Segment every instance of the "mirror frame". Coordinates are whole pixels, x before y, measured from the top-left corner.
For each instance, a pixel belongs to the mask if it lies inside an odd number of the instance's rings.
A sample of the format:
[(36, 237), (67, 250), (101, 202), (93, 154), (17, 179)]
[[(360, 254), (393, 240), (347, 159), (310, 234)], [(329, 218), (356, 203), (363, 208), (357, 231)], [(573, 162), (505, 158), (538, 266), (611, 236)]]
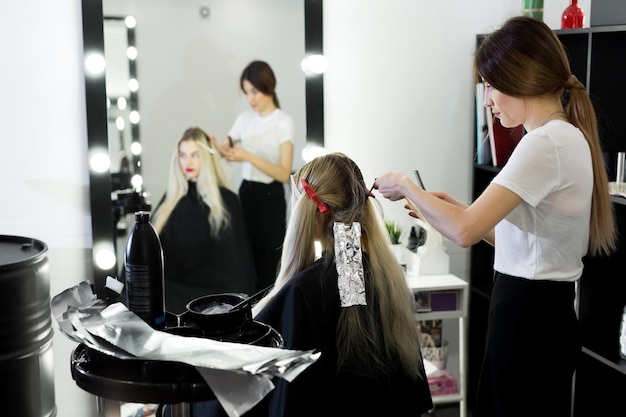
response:
[[(116, 229), (113, 223), (111, 169), (100, 172), (94, 170), (89, 163), (89, 192), (91, 212), (92, 237), (93, 284), (95, 293), (101, 298), (105, 298), (106, 276), (117, 277), (121, 260), (116, 260), (110, 268), (101, 267), (98, 262), (100, 251), (115, 256), (114, 242)], [(104, 152), (108, 155), (108, 118), (106, 100), (105, 72), (93, 76), (85, 70), (85, 94), (88, 150), (86, 155), (90, 161), (94, 155)], [(307, 141), (324, 146), (324, 114), (323, 91), (323, 74), (306, 76), (305, 87)], [(82, 0), (82, 21), (84, 57), (97, 52), (104, 58), (103, 10), (102, 0)], [(305, 0), (305, 54), (323, 54), (323, 0)]]
[[(117, 23), (123, 25), (125, 33), (126, 43), (126, 49), (123, 50), (125, 58), (125, 63), (128, 76), (124, 81), (127, 86), (126, 95), (116, 96), (109, 96), (109, 91), (107, 91), (108, 110), (108, 127), (112, 126), (111, 110), (117, 108), (115, 100), (121, 97), (127, 100), (126, 107), (124, 110), (120, 110), (125, 121), (122, 135), (127, 137), (131, 140), (126, 149), (126, 143), (120, 145), (120, 150), (126, 152), (126, 156), (130, 159), (132, 175), (141, 175), (141, 170), (140, 155), (135, 155), (131, 150), (133, 142), (140, 143), (140, 121), (134, 121), (130, 119), (133, 112), (139, 112), (138, 105), (138, 95), (137, 90), (130, 88), (129, 81), (137, 79), (137, 68), (136, 59), (132, 59), (127, 56), (126, 51), (130, 48), (136, 48), (135, 37), (135, 26), (129, 27), (126, 23), (127, 16), (119, 16), (105, 15), (103, 18), (103, 27), (105, 42), (105, 53), (106, 51), (106, 33), (107, 23)], [(105, 84), (110, 81), (105, 75)], [(115, 129), (115, 133), (120, 133), (120, 129)], [(112, 186), (115, 187), (115, 181), (112, 180)], [(111, 137), (109, 137), (109, 148), (110, 146)], [(111, 135), (111, 128), (107, 134)]]

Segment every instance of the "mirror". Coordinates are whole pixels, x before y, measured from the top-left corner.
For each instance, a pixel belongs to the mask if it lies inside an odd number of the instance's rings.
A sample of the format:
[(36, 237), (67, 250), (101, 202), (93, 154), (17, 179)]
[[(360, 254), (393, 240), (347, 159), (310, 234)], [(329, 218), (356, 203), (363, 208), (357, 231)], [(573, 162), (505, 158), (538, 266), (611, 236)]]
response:
[[(259, 6), (267, 0), (236, 0), (225, 2), (207, 0), (208, 20), (202, 5), (195, 3), (191, 5), (174, 0), (151, 0), (149, 11), (155, 13), (173, 5), (194, 9), (194, 15), (188, 14), (181, 24), (185, 27), (199, 28), (217, 20), (220, 5), (237, 8), (240, 24), (243, 10), (249, 11), (253, 3), (255, 13), (250, 14), (245, 27), (235, 30), (236, 25), (223, 22), (220, 30), (210, 42), (202, 41), (187, 48), (180, 57), (170, 60), (162, 54), (168, 41), (166, 34), (176, 32), (177, 15), (170, 14), (171, 20), (158, 22), (146, 17), (145, 23), (159, 26), (165, 38), (141, 37), (143, 22), (138, 18), (135, 30), (138, 59), (144, 53), (148, 53), (150, 42), (158, 49), (153, 54), (161, 57), (162, 65), (154, 68), (138, 65), (138, 78), (137, 103), (140, 110), (141, 137), (137, 126), (137, 135), (131, 141), (141, 143), (143, 150), (134, 161), (134, 167), (144, 176), (144, 187), (158, 200), (165, 187), (159, 188), (159, 176), (167, 177), (167, 165), (173, 148), (184, 128), (193, 125), (200, 126), (222, 139), (233, 121), (234, 116), (245, 103), (238, 86), (239, 71), (252, 59), (266, 59), (250, 52), (248, 57), (235, 59), (232, 51), (222, 51), (218, 48), (224, 36), (231, 33), (243, 42), (265, 40), (266, 56), (277, 54), (284, 49), (267, 34), (269, 13), (278, 14), (280, 20), (290, 20), (284, 13), (286, 2), (298, 2), (303, 0), (270, 0), (265, 11)], [(133, 1), (103, 0), (82, 0), (83, 12), (83, 35), (85, 54), (85, 86), (87, 115), (88, 157), (90, 161), (90, 197), (92, 216), (94, 283), (96, 294), (103, 294), (107, 275), (117, 276), (122, 259), (116, 258), (115, 243), (116, 233), (111, 201), (113, 186), (111, 175), (120, 163), (109, 155), (109, 132), (112, 128), (108, 120), (105, 74), (109, 69), (104, 70), (104, 62), (100, 62), (102, 68), (93, 70), (89, 63), (99, 63), (98, 54), (103, 57), (104, 39), (104, 15), (108, 13), (109, 2), (125, 6), (124, 10), (109, 15), (122, 16), (133, 15), (139, 10)], [(319, 74), (304, 74), (300, 68), (301, 54), (284, 58), (266, 58), (275, 71), (278, 81), (277, 91), (283, 108), (303, 120), (301, 130), (295, 134), (302, 137), (303, 142), (296, 147), (294, 169), (300, 167), (298, 146), (302, 149), (308, 142), (323, 146), (323, 76)], [(168, 111), (150, 113), (150, 99), (159, 99), (159, 94), (150, 97), (146, 83), (152, 78), (158, 81), (168, 76), (172, 62), (190, 73), (178, 74), (178, 80), (184, 80), (195, 71), (204, 77), (204, 83), (196, 83), (184, 90), (178, 101), (160, 100), (161, 104), (180, 109), (194, 109), (198, 100), (207, 100), (207, 84), (210, 80), (215, 87), (227, 91), (230, 97), (228, 102), (209, 101), (210, 108), (225, 109), (217, 118), (210, 120), (208, 115), (186, 119), (169, 117)], [(304, 41), (304, 55), (323, 53), (322, 30), (322, 0), (304, 0), (304, 36), (299, 38)], [(282, 62), (304, 80), (304, 110), (297, 116), (299, 104), (292, 100), (294, 111), (288, 108), (289, 75), (281, 69)], [(223, 57), (209, 66), (192, 65), (194, 55), (208, 53), (206, 48), (221, 51)], [(166, 161), (161, 160), (150, 169), (149, 155), (163, 151), (167, 154)], [(167, 143), (151, 147), (149, 141), (162, 134)], [(230, 81), (219, 76), (226, 73), (224, 68), (236, 75)], [(148, 122), (152, 116), (156, 127), (149, 130)], [(113, 139), (125, 144), (127, 138)], [(166, 134), (162, 131), (170, 128), (171, 132)]]

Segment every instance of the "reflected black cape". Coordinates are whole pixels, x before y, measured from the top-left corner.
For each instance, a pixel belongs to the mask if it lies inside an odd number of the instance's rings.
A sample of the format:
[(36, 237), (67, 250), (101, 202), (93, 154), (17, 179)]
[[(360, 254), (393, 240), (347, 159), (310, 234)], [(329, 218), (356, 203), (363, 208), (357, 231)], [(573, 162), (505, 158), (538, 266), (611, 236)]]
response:
[(177, 204), (160, 234), (164, 257), (166, 311), (176, 314), (186, 311), (186, 304), (193, 299), (207, 294), (229, 292), (252, 294), (256, 287), (257, 278), (249, 241), (238, 196), (233, 192), (221, 187), (220, 192), (225, 206), (231, 217), (230, 227), (222, 233), (217, 240), (210, 235), (211, 228), (208, 222), (209, 207), (199, 198), (195, 182), (189, 182), (189, 191)]

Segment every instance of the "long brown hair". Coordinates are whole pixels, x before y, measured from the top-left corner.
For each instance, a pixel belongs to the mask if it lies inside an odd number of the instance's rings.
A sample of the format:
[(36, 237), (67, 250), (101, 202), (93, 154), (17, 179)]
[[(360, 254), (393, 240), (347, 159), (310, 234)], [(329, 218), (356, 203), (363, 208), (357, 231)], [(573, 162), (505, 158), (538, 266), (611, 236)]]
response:
[(267, 62), (257, 60), (249, 63), (243, 71), (240, 77), (240, 87), (244, 93), (243, 82), (245, 80), (249, 81), (257, 90), (266, 95), (272, 97), (273, 103), (276, 108), (280, 108), (280, 104), (276, 92), (277, 81), (273, 70)]
[(569, 61), (565, 50), (557, 35), (542, 21), (530, 17), (518, 16), (510, 19), (499, 29), (487, 36), (478, 47), (474, 62), (474, 77), (476, 82), (484, 80), (500, 92), (514, 97), (523, 98), (554, 95), (559, 97), (572, 124), (581, 130), (591, 151), (594, 181), (591, 208), (589, 250), (592, 255), (609, 254), (615, 250), (617, 242), (617, 231), (615, 227), (614, 209), (609, 195), (607, 171), (600, 143), (596, 115), (591, 101), (585, 87), (571, 71)]

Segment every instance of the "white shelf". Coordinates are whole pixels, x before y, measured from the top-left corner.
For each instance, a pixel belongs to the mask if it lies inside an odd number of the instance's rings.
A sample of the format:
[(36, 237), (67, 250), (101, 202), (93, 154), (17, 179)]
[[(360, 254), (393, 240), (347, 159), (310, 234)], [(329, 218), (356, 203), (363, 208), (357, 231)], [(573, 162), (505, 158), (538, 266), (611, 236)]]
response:
[(415, 315), (421, 320), (447, 319), (461, 318), (461, 313), (458, 309), (454, 311), (450, 311), (420, 312)]
[(453, 394), (439, 395), (433, 396), (433, 403), (436, 404), (441, 404), (458, 402), (460, 403), (464, 400), (463, 396), (459, 393), (455, 394)]
[(467, 315), (468, 295), (468, 283), (455, 275), (449, 274), (441, 274), (439, 275), (425, 275), (414, 277), (407, 277), (407, 283), (414, 293), (422, 293), (427, 294), (431, 297), (440, 294), (450, 295), (454, 294), (456, 299), (456, 303), (453, 307), (448, 305), (436, 307), (441, 309), (437, 311), (430, 311), (418, 312), (415, 317), (419, 320), (450, 319), (457, 319), (459, 323), (459, 378), (457, 382), (458, 393), (454, 394), (440, 395), (433, 395), (433, 404), (455, 403), (459, 402), (460, 417), (467, 417), (466, 390), (466, 326), (465, 319)]

